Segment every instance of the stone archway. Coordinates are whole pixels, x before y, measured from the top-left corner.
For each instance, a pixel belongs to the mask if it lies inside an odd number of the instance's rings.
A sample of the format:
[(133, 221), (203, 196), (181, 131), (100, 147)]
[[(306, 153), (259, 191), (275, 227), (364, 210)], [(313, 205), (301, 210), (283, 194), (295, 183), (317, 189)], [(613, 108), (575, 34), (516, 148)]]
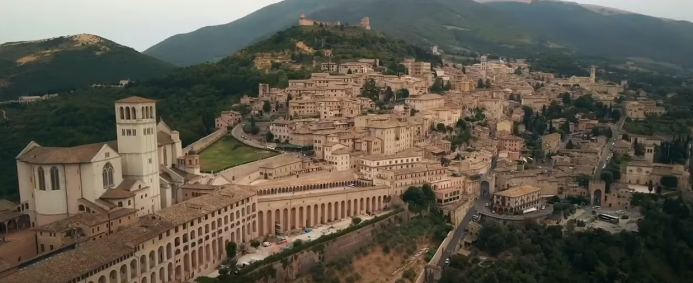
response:
[(480, 193), (482, 197), (486, 197), (490, 196), (490, 185), (488, 181), (481, 181), (480, 186)]
[(603, 193), (601, 189), (598, 189), (593, 191), (592, 200), (592, 204), (596, 206), (601, 206), (602, 200), (602, 193)]

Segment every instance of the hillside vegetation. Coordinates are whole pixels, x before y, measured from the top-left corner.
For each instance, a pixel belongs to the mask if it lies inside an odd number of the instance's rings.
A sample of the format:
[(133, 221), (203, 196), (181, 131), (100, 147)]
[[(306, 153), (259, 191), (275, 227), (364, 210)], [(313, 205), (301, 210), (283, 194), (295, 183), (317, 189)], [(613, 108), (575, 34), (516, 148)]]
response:
[(358, 24), (361, 18), (368, 16), (374, 29), (423, 47), (435, 44), (448, 53), (453, 53), (466, 49), (484, 53), (494, 53), (519, 58), (533, 57), (540, 53), (577, 53), (596, 56), (609, 56), (638, 63), (652, 64), (652, 60), (661, 60), (674, 65), (693, 66), (693, 59), (682, 55), (687, 53), (693, 41), (693, 23), (673, 21), (635, 14), (604, 13), (597, 9), (566, 2), (534, 1), (530, 4), (496, 2), (483, 4), (470, 0), (340, 0), (320, 1), (320, 5), (314, 5), (315, 0), (286, 0), (277, 4), (271, 5), (234, 22), (225, 25), (204, 28), (188, 34), (175, 36), (150, 48), (146, 53), (173, 63), (185, 65), (207, 61), (236, 51), (283, 27), (295, 24), (301, 11), (306, 12), (307, 17), (319, 21), (340, 21), (344, 23)]
[(531, 4), (508, 2), (498, 2), (486, 4), (512, 16), (517, 25), (532, 31), (540, 42), (544, 41), (576, 50), (582, 53), (617, 58), (625, 58), (638, 63), (645, 58), (683, 65), (689, 67), (693, 66), (693, 61), (690, 57), (693, 40), (693, 22), (665, 20), (637, 14), (620, 14), (606, 15), (598, 13), (576, 4), (546, 1), (536, 1)]
[(175, 35), (147, 49), (143, 53), (179, 66), (187, 66), (205, 62), (215, 62), (251, 44), (271, 35), (277, 31), (282, 30), (298, 23), (298, 17), (301, 12), (310, 13), (338, 0), (289, 0), (267, 6), (233, 22), (221, 25), (204, 27), (189, 33)]
[(689, 267), (693, 264), (693, 254), (690, 248), (693, 244), (693, 221), (690, 202), (684, 201), (680, 198), (661, 199), (657, 200), (657, 195), (635, 194), (634, 203), (640, 205), (645, 218), (638, 220), (638, 232), (623, 232), (611, 234), (601, 229), (589, 229), (584, 232), (577, 232), (574, 224), (568, 224), (569, 228), (562, 230), (561, 226), (543, 226), (528, 223), (523, 227), (506, 227), (494, 222), (486, 222), (481, 229), (475, 247), (498, 259), (485, 266), (477, 265), (479, 259), (470, 259), (460, 256), (451, 256), (450, 267), (444, 270), (440, 283), (503, 282), (545, 283), (552, 282), (577, 283), (589, 282), (596, 283), (675, 283), (690, 282), (693, 275)]
[[(391, 56), (414, 57), (421, 60), (434, 59), (418, 48), (373, 32), (353, 29), (303, 27), (294, 27), (278, 33), (248, 48), (236, 56), (226, 58), (217, 63), (208, 63), (177, 69), (161, 77), (140, 82), (131, 87), (98, 89), (87, 88), (63, 94), (56, 98), (26, 105), (0, 106), (6, 112), (8, 120), (0, 120), (0, 169), (0, 196), (16, 195), (17, 189), (15, 157), (27, 143), (33, 140), (44, 146), (71, 146), (115, 139), (115, 125), (113, 110), (113, 102), (118, 99), (134, 95), (158, 100), (157, 113), (168, 125), (179, 131), (184, 144), (191, 143), (209, 133), (202, 122), (202, 115), (207, 112), (216, 117), (221, 110), (227, 110), (245, 94), (256, 97), (259, 83), (267, 83), (274, 87), (287, 84), (288, 79), (304, 79), (310, 76), (312, 68), (298, 68), (287, 66), (277, 66), (268, 72), (258, 70), (254, 65), (254, 58), (258, 52), (281, 53), (299, 41), (315, 38), (320, 42), (339, 38), (338, 43), (331, 46), (335, 54), (358, 58), (381, 54), (390, 54), (391, 58), (380, 58), (386, 61), (395, 62), (400, 59)], [(310, 55), (304, 54), (299, 57), (311, 62)], [(351, 32), (357, 32), (362, 36), (351, 36)]]
[(86, 86), (94, 83), (117, 84), (119, 80), (126, 79), (137, 80), (150, 78), (162, 75), (174, 67), (170, 64), (144, 55), (132, 49), (93, 35), (82, 34), (73, 36), (61, 37), (36, 41), (7, 43), (0, 45), (0, 100), (6, 100), (22, 95), (34, 94), (39, 95), (67, 90)]

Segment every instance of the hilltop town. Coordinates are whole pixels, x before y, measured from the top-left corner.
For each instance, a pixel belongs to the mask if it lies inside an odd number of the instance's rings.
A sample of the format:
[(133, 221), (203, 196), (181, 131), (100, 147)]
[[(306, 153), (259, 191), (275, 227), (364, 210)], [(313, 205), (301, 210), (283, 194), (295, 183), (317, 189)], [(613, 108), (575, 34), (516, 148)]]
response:
[[(599, 214), (640, 216), (632, 206), (633, 194), (690, 189), (687, 147), (681, 137), (627, 133), (623, 124), (666, 114), (660, 102), (628, 93), (628, 81), (612, 82), (601, 80), (599, 66), (590, 66), (588, 77), (562, 77), (532, 70), (531, 62), (479, 54), (475, 63), (465, 64), (441, 59), (440, 63), (407, 58), (386, 66), (379, 58), (332, 59), (332, 49), (295, 45), (325, 59), (304, 64), (288, 55), (283, 58), (255, 56), (256, 67), (286, 64), (313, 68), (308, 79), (288, 79), (285, 88), (259, 82), (257, 95), (245, 95), (214, 118), (214, 132), (184, 147), (181, 133), (157, 117), (157, 100), (135, 96), (114, 101), (113, 110), (117, 140), (69, 147), (43, 147), (39, 141), (30, 142), (16, 155), (20, 202), (1, 201), (0, 282), (24, 283), (45, 282), (189, 282), (203, 275), (212, 277), (227, 268), (229, 243), (237, 244), (239, 268), (263, 268), (279, 261), (271, 256), (285, 252), (279, 245), (317, 241), (332, 234), (348, 237), (349, 227), (366, 229), (392, 217), (402, 217), (412, 204), (409, 191), (431, 190), (433, 207), (440, 211), (453, 228), (443, 242), (449, 249), (440, 248), (425, 269), (427, 273), (454, 253), (469, 254), (479, 232), (478, 219), (491, 219), (510, 225), (531, 222), (566, 226), (565, 204), (594, 208)], [(311, 20), (301, 13), (298, 26), (336, 27), (343, 24)], [(282, 262), (282, 278), (296, 279), (302, 267)], [(355, 29), (371, 30), (370, 19), (366, 16)], [(683, 162), (670, 156), (674, 151), (685, 151)], [(633, 229), (625, 224), (611, 230)], [(442, 52), (434, 47), (428, 53), (438, 55)]]

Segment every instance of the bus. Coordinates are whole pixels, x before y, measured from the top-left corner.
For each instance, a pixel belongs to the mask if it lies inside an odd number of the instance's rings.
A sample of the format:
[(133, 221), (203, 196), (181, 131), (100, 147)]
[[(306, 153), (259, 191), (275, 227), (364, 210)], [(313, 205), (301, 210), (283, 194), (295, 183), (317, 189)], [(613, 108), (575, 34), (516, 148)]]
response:
[(609, 222), (614, 224), (618, 224), (619, 222), (619, 218), (617, 217), (606, 214), (598, 214), (598, 219), (604, 221)]

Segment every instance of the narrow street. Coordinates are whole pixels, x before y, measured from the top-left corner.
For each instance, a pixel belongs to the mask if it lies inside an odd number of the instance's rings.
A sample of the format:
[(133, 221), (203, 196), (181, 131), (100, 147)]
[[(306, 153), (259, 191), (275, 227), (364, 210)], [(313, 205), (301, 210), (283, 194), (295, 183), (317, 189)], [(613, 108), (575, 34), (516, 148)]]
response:
[(612, 151), (611, 152), (612, 147), (611, 146), (619, 139), (621, 135), (620, 131), (625, 123), (625, 114), (622, 114), (621, 118), (612, 128), (612, 136), (606, 144), (602, 154), (595, 170), (594, 178), (600, 179), (602, 170), (609, 161)]
[(454, 232), (453, 237), (446, 248), (443, 252), (437, 264), (438, 266), (443, 267), (445, 266), (445, 260), (450, 257), (454, 253), (455, 253), (459, 244), (461, 240), (465, 237), (466, 233), (465, 231), (472, 217), (476, 212), (476, 211), (473, 205), (467, 212), (463, 220)]

